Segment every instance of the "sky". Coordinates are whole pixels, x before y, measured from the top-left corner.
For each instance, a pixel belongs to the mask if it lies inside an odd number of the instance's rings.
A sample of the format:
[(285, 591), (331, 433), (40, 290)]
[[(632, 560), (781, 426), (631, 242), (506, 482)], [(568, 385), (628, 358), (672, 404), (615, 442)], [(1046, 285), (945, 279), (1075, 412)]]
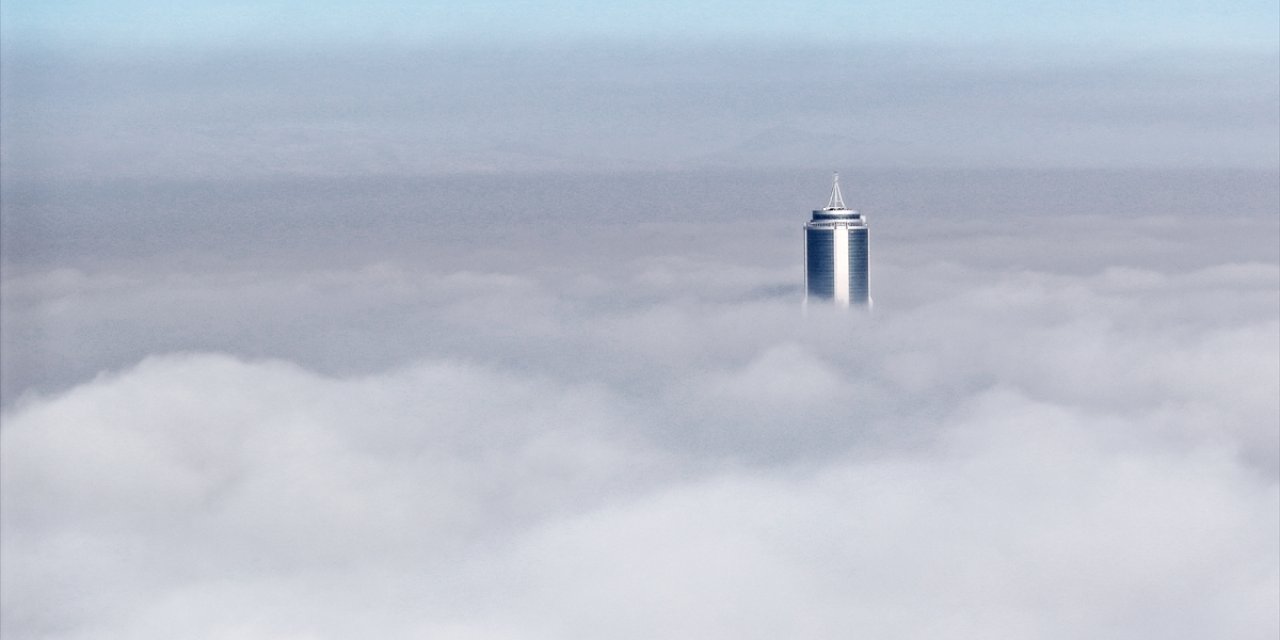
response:
[(1178, 167), (1275, 169), (1280, 166), (1275, 113), (1280, 106), (1280, 39), (1274, 2), (1202, 3), (746, 3), (674, 2), (638, 8), (634, 3), (304, 3), (9, 2), (3, 9), (4, 140), (0, 145), (9, 180), (55, 176), (91, 179), (386, 175), (555, 170), (679, 170), (722, 167), (996, 167), (1093, 168)]
[(55, 3), (15, 2), (6, 7), (6, 31), (20, 40), (72, 46), (139, 46), (250, 47), (444, 43), (453, 44), (551, 43), (558, 41), (650, 41), (668, 44), (707, 42), (754, 42), (768, 45), (791, 40), (823, 47), (845, 43), (927, 42), (937, 44), (1031, 44), (1117, 48), (1178, 47), (1272, 51), (1278, 39), (1274, 26), (1280, 12), (1272, 1), (1244, 0), (1227, 4), (1200, 0), (1104, 2), (1100, 0), (1025, 2), (1003, 1), (938, 3), (920, 0), (834, 3), (805, 0), (792, 3), (664, 0), (643, 5), (628, 2), (498, 1), (416, 3), (391, 0), (363, 3), (281, 1), (218, 3), (90, 0)]
[[(1269, 639), (1280, 633), (1280, 37), (1275, 2), (679, 3), (231, 3), (121, 1), (0, 4), (0, 634), (7, 639), (288, 638), (802, 638)], [(801, 224), (827, 200), (831, 171), (870, 223), (872, 311), (850, 313), (802, 301)]]

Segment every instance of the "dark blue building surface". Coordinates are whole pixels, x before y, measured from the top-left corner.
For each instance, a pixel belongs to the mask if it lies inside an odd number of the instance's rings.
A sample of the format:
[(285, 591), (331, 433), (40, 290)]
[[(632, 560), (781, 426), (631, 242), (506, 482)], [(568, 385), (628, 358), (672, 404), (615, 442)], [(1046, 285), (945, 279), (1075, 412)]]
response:
[(834, 230), (806, 228), (806, 275), (808, 295), (817, 297), (828, 298), (834, 298)]

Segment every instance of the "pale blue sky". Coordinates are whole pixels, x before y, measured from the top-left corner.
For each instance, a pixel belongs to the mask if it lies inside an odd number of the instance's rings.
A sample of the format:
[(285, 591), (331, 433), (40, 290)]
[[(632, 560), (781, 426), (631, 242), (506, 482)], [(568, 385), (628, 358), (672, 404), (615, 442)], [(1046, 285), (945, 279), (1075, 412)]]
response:
[(972, 43), (1130, 49), (1183, 47), (1228, 50), (1275, 50), (1280, 42), (1280, 4), (1270, 0), (1132, 0), (1124, 3), (1101, 0), (984, 1), (884, 0), (869, 2), (780, 2), (756, 0), (661, 0), (645, 2), (593, 2), (496, 0), (459, 2), (325, 2), (290, 0), (275, 2), (173, 2), (113, 0), (70, 0), (59, 2), (12, 0), (3, 3), (3, 33), (8, 42), (90, 46), (277, 47), (341, 44), (409, 46), (428, 44), (532, 44), (610, 40), (681, 44), (743, 40), (762, 45), (844, 42), (900, 42), (960, 45)]
[(406, 174), (525, 170), (678, 169), (714, 166), (1155, 167), (1276, 168), (1280, 83), (1275, 0), (1218, 3), (1207, 0), (930, 2), (913, 0), (843, 3), (701, 0), (596, 3), (496, 0), (451, 3), (369, 2), (188, 2), (7, 0), (3, 3), (2, 158), (11, 177), (212, 176)]

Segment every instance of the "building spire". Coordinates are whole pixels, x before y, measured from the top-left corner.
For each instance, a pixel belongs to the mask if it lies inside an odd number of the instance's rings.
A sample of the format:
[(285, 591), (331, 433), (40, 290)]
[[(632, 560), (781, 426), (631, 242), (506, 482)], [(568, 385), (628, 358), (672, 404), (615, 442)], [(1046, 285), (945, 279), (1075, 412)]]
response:
[(833, 172), (833, 183), (831, 195), (828, 204), (825, 208), (829, 210), (843, 210), (847, 208), (843, 201), (839, 185), (839, 176), (838, 172)]

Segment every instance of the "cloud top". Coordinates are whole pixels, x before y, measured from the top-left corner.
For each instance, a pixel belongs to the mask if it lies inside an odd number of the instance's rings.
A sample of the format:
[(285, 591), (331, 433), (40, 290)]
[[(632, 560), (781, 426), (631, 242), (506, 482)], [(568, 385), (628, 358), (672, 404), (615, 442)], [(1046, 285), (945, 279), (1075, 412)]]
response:
[[(427, 261), (237, 272), (211, 267), (182, 273), (36, 271), (6, 281), (6, 326), (25, 318), (89, 337), (126, 317), (129, 329), (67, 346), (67, 353), (109, 370), (93, 378), (70, 366), (59, 374), (74, 382), (8, 401), (0, 431), (4, 636), (19, 638), (160, 638), (181, 627), (196, 637), (562, 638), (569, 637), (838, 638), (857, 633), (888, 638), (1271, 637), (1277, 633), (1280, 578), (1276, 387), (1280, 387), (1280, 269), (1272, 259), (1230, 260), (1274, 221), (1245, 217), (1219, 231), (1239, 240), (1208, 247), (1197, 267), (1167, 261), (1198, 241), (1150, 217), (1097, 223), (1115, 239), (1150, 235), (1127, 266), (1087, 269), (1098, 254), (1058, 253), (1033, 270), (1001, 266), (983, 235), (955, 235), (944, 254), (924, 234), (898, 244), (877, 263), (878, 309), (868, 316), (799, 305), (790, 265), (770, 266), (769, 250), (677, 257), (647, 247), (524, 263), (517, 243), (492, 271), (439, 271)], [(1046, 218), (1008, 231), (1051, 248), (1057, 228)]]

